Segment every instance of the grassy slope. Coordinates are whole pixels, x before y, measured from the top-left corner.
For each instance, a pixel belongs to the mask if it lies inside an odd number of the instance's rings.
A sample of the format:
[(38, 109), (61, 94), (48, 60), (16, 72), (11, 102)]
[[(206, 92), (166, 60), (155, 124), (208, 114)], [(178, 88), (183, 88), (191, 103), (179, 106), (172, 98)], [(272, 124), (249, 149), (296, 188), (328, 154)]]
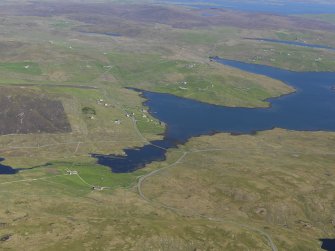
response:
[(307, 14), (305, 15), (301, 15), (302, 17), (307, 18), (318, 20), (319, 20), (331, 23), (335, 23), (335, 14)]
[[(91, 250), (97, 247), (123, 250), (192, 250), (196, 248), (218, 250), (240, 250), (248, 247), (252, 250), (269, 250), (266, 241), (258, 234), (228, 222), (224, 224), (210, 222), (196, 217), (182, 217), (144, 202), (130, 189), (113, 189), (118, 186), (127, 187), (136, 182), (136, 177), (178, 158), (180, 152), (170, 151), (168, 162), (158, 163), (132, 174), (116, 175), (110, 173), (108, 169), (95, 164), (89, 153), (121, 153), (125, 147), (141, 146), (145, 143), (137, 136), (130, 120), (125, 118), (125, 111), (135, 112), (142, 132), (150, 139), (157, 138), (156, 134), (165, 129), (154, 120), (141, 118), (142, 99), (134, 92), (122, 88), (129, 86), (170, 93), (203, 101), (234, 106), (265, 106), (263, 99), (289, 92), (290, 88), (276, 81), (231, 69), (207, 61), (209, 56), (216, 54), (242, 60), (248, 60), (264, 53), (263, 49), (275, 49), (276, 63), (264, 58), (257, 62), (299, 70), (317, 70), (334, 69), (332, 62), (315, 66), (314, 61), (321, 51), (294, 48), (293, 58), (285, 57), (293, 48), (279, 45), (267, 44), (261, 47), (255, 42), (247, 42), (240, 38), (251, 33), (256, 37), (275, 35), (277, 31), (252, 31), (228, 27), (182, 30), (164, 26), (143, 26), (138, 37), (111, 37), (84, 35), (70, 30), (81, 25), (65, 18), (19, 17), (7, 17), (0, 27), (6, 36), (1, 39), (1, 84), (25, 83), (85, 85), (99, 87), (98, 91), (63, 87), (42, 88), (62, 100), (74, 130), (72, 134), (50, 135), (46, 134), (0, 136), (1, 156), (6, 158), (5, 164), (26, 167), (52, 162), (52, 166), (22, 173), (12, 176), (0, 176), (1, 190), (0, 200), (4, 206), (0, 211), (1, 235), (13, 234), (10, 241), (0, 242), (0, 248), (15, 249), (23, 244), (27, 250), (84, 250)], [(231, 150), (251, 145), (240, 152), (232, 151), (227, 154), (190, 155), (182, 166), (192, 175), (188, 179), (180, 168), (165, 174), (172, 179), (167, 183), (163, 176), (145, 183), (145, 191), (151, 197), (176, 206), (185, 206), (184, 197), (193, 205), (194, 212), (203, 212), (226, 217), (242, 223), (249, 221), (272, 234), (277, 245), (285, 250), (307, 250), (311, 247), (318, 249), (317, 238), (326, 236), (321, 234), (316, 212), (326, 212), (320, 216), (320, 222), (329, 223), (329, 205), (322, 196), (331, 196), (332, 183), (327, 182), (321, 173), (315, 175), (313, 164), (331, 174), (332, 154), (314, 154), (333, 147), (332, 134), (287, 133), (277, 131), (254, 137), (248, 136), (232, 137), (227, 135), (195, 139), (187, 147), (226, 144)], [(111, 186), (112, 190), (101, 192), (91, 192), (90, 187), (75, 176), (56, 176), (49, 179), (8, 184), (4, 182), (30, 178), (42, 178), (63, 173), (66, 168), (79, 170), (82, 177), (91, 184)], [(84, 106), (94, 107), (97, 112), (96, 120), (91, 120), (80, 111)], [(295, 152), (300, 150), (306, 154), (297, 156), (285, 155), (284, 146)], [(312, 197), (311, 187), (308, 183), (322, 187)], [(101, 97), (111, 106), (106, 107), (96, 104)], [(25, 71), (26, 61), (33, 65), (31, 74)], [(159, 188), (163, 185), (170, 190), (153, 192), (150, 188)], [(322, 52), (325, 59), (334, 57), (331, 53)], [(183, 81), (187, 81), (187, 90), (180, 89)], [(116, 119), (122, 119), (120, 127), (112, 122)], [(312, 228), (302, 222), (296, 222), (302, 220), (312, 224)], [(287, 214), (288, 227), (283, 226)], [(198, 173), (191, 170), (191, 166), (197, 167)], [(312, 149), (310, 142), (316, 143), (316, 148)], [(254, 169), (263, 179), (255, 176)], [(280, 203), (283, 199), (289, 207)], [(183, 182), (191, 188), (185, 189)], [(303, 65), (300, 59), (305, 55)], [(221, 200), (230, 206), (222, 205)], [(181, 195), (172, 193), (177, 190)], [(186, 210), (187, 215), (194, 213)]]
[[(325, 236), (334, 237), (332, 221), (333, 217), (332, 206), (334, 202), (333, 190), (335, 186), (330, 177), (334, 176), (333, 164), (335, 160), (333, 149), (335, 142), (335, 134), (318, 132), (312, 133), (290, 132), (277, 129), (260, 133), (255, 136), (232, 136), (224, 134), (208, 137), (203, 137), (192, 140), (181, 149), (191, 151), (197, 149), (223, 149), (214, 151), (191, 153), (178, 165), (148, 179), (144, 186), (143, 192), (153, 201), (161, 203), (173, 208), (178, 208), (185, 214), (194, 215), (198, 214), (220, 218), (238, 223), (245, 223), (264, 230), (271, 234), (279, 250), (319, 250), (319, 244), (318, 239)], [(168, 162), (172, 162), (177, 154), (176, 150), (171, 150), (168, 156)]]
[[(122, 153), (123, 148), (143, 145), (144, 143), (135, 133), (131, 121), (124, 116), (126, 111), (135, 112), (139, 127), (148, 139), (157, 138), (157, 134), (163, 132), (164, 128), (153, 118), (143, 118), (141, 110), (143, 100), (134, 92), (122, 89), (126, 85), (155, 91), (166, 92), (207, 102), (232, 106), (266, 106), (264, 99), (292, 91), (292, 89), (277, 81), (227, 68), (214, 63), (209, 63), (208, 56), (197, 52), (191, 53), (187, 50), (179, 52), (174, 43), (184, 46), (192, 40), (190, 51), (194, 46), (205, 50), (214, 41), (195, 39), (204, 32), (215, 40), (227, 35), (233, 36), (235, 29), (227, 28), (211, 31), (191, 31), (173, 30), (164, 26), (156, 30), (143, 26), (143, 35), (135, 38), (91, 36), (84, 35), (71, 31), (80, 23), (59, 17), (46, 18), (38, 17), (7, 17), (5, 24), (0, 25), (0, 29), (8, 35), (0, 41), (2, 63), (0, 68), (1, 76), (0, 83), (4, 85), (17, 84), (34, 84), (45, 85), (44, 90), (62, 100), (74, 131), (71, 135), (17, 135), (0, 137), (0, 142), (3, 147), (1, 155), (6, 158), (6, 164), (21, 167), (27, 167), (69, 158), (74, 161), (89, 161), (88, 153)], [(77, 88), (46, 87), (55, 84), (95, 86), (98, 90), (75, 89)], [(86, 106), (94, 107), (98, 112), (92, 121), (81, 113), (81, 109)], [(111, 106), (106, 107), (96, 104), (101, 97)], [(187, 90), (179, 89), (184, 81), (188, 81)], [(17, 23), (31, 23), (30, 30), (25, 26), (18, 26)], [(119, 118), (122, 122), (119, 127), (112, 122)], [(145, 34), (151, 34), (155, 39), (147, 40)], [(31, 66), (26, 70), (27, 61)], [(81, 142), (78, 149), (77, 142)], [(51, 145), (37, 148), (38, 146)]]
[[(0, 235), (12, 234), (10, 241), (0, 243), (1, 247), (7, 250), (14, 250), (19, 245), (24, 245), (27, 250), (91, 250), (95, 248), (117, 250), (193, 250), (197, 248), (204, 250), (239, 250), (247, 247), (251, 250), (269, 250), (267, 243), (260, 234), (247, 227), (257, 228), (270, 234), (280, 250), (304, 251), (321, 249), (317, 238), (332, 237), (333, 229), (331, 222), (333, 218), (332, 207), (334, 185), (330, 177), (335, 175), (332, 165), (334, 161), (334, 152), (328, 151), (334, 147), (335, 135), (331, 133), (305, 133), (291, 132), (277, 129), (252, 136), (232, 136), (225, 134), (196, 138), (180, 148), (169, 151), (167, 162), (152, 164), (147, 168), (129, 175), (114, 176), (105, 168), (92, 165), (74, 165), (63, 163), (37, 170), (22, 173), (17, 176), (1, 176), (1, 201), (6, 200), (5, 206), (0, 211), (1, 226)], [(54, 176), (63, 174), (66, 168), (78, 170), (82, 178), (90, 184), (108, 186), (127, 186), (134, 182), (136, 176), (167, 165), (176, 161), (184, 150), (205, 149), (220, 148), (224, 150), (189, 154), (180, 164), (146, 180), (143, 185), (143, 193), (154, 201), (179, 209), (178, 214), (163, 208), (158, 204), (144, 202), (131, 188), (92, 192), (89, 185), (85, 184), (76, 176)], [(223, 219), (223, 223), (208, 221), (197, 216), (200, 215)], [(2, 184), (7, 182), (31, 178), (44, 178), (40, 180)]]
[(291, 92), (293, 89), (277, 81), (268, 78), (245, 73), (237, 70), (227, 68), (215, 63), (201, 63), (179, 60), (173, 60), (155, 55), (141, 54), (114, 54), (109, 54), (111, 70), (110, 73), (119, 80), (126, 86), (146, 89), (154, 91), (164, 92), (205, 102), (216, 104), (231, 106), (264, 107), (268, 104), (262, 101), (270, 96), (278, 96), (282, 94)]
[[(271, 38), (284, 40), (303, 41), (307, 43), (325, 45), (335, 47), (334, 40), (334, 33), (317, 31), (318, 30), (309, 31), (285, 30), (251, 30), (228, 27), (213, 27), (209, 29), (201, 29), (186, 31), (175, 31), (165, 35), (167, 40), (171, 39), (184, 49), (189, 48), (193, 53), (206, 54), (211, 56), (216, 55), (227, 58), (249, 62), (262, 64), (298, 71), (335, 71), (335, 66), (333, 60), (335, 52), (330, 50), (309, 48), (290, 45), (286, 45), (257, 41), (245, 40), (246, 37), (263, 38)], [(323, 61), (318, 61), (319, 57)]]

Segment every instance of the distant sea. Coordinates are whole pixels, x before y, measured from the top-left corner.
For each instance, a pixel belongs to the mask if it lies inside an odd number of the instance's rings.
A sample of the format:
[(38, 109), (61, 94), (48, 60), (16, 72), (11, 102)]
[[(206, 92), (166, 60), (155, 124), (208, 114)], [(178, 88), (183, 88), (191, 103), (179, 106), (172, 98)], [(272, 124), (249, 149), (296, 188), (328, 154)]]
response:
[(242, 11), (270, 13), (284, 15), (311, 14), (335, 14), (335, 3), (318, 3), (319, 2), (309, 3), (306, 1), (282, 0), (273, 0), (275, 1), (261, 0), (258, 1), (254, 0), (210, 0), (206, 1), (202, 0), (161, 0), (161, 2), (166, 2), (181, 5), (191, 6), (191, 7), (204, 9), (211, 8), (223, 8)]

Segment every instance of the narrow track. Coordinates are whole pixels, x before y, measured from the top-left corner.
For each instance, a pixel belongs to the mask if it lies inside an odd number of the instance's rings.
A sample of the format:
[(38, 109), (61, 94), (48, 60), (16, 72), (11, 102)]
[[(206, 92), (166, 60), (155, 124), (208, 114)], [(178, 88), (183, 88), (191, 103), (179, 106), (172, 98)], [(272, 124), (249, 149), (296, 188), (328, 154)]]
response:
[[(149, 203), (154, 205), (158, 205), (175, 213), (183, 215), (184, 214), (181, 209), (175, 208), (162, 203), (156, 202), (150, 199), (143, 193), (142, 188), (143, 184), (147, 179), (179, 164), (184, 160), (187, 155), (193, 153), (205, 152), (222, 151), (227, 149), (217, 148), (219, 149), (207, 149), (187, 151), (183, 151), (182, 154), (174, 163), (153, 171), (143, 176), (140, 176), (136, 185), (138, 193), (141, 198)], [(248, 225), (235, 222), (221, 218), (215, 218), (195, 213), (194, 214), (196, 217), (210, 221), (216, 222), (227, 223), (258, 233), (266, 239), (272, 251), (278, 251), (270, 235), (262, 230)], [(50, 147), (58, 145), (66, 145), (75, 144), (76, 148), (75, 153), (77, 152), (80, 145), (86, 142), (65, 142), (63, 143), (59, 143), (42, 145), (27, 147), (15, 147), (15, 146), (4, 148), (7, 149), (38, 149), (46, 147)], [(138, 128), (136, 120), (132, 117), (131, 119), (134, 126), (134, 130), (142, 142), (146, 144), (150, 144), (161, 149), (168, 150), (164, 148), (153, 144), (145, 138)], [(50, 176), (39, 178), (27, 179), (12, 181), (0, 183), (0, 185), (6, 185), (15, 183), (36, 181), (40, 180), (44, 180), (55, 177), (60, 176), (69, 175), (67, 174), (58, 175)], [(97, 86), (61, 85), (56, 84), (52, 85), (44, 85), (35, 85), (33, 86), (50, 87), (67, 87), (71, 88), (94, 89), (99, 89)], [(79, 174), (75, 174), (86, 186), (93, 187), (93, 185), (84, 180)], [(119, 103), (114, 105), (124, 112), (126, 111)], [(117, 142), (115, 141), (100, 141), (103, 142)], [(109, 96), (105, 89), (105, 96)], [(110, 187), (103, 187), (108, 189)], [(108, 72), (107, 70), (104, 74)]]
[[(184, 215), (184, 212), (180, 209), (169, 206), (163, 203), (156, 202), (150, 199), (143, 193), (142, 188), (144, 181), (151, 177), (160, 173), (167, 169), (171, 168), (180, 164), (185, 157), (189, 154), (203, 152), (222, 151), (227, 149), (222, 149), (216, 148), (218, 149), (204, 149), (200, 150), (184, 151), (180, 157), (176, 161), (169, 165), (153, 171), (143, 176), (139, 177), (137, 185), (137, 190), (140, 197), (144, 200), (151, 204), (160, 206), (164, 208), (174, 212), (181, 215)], [(256, 232), (265, 238), (268, 244), (272, 251), (278, 251), (278, 249), (274, 243), (270, 235), (262, 230), (245, 224), (234, 222), (230, 220), (222, 219), (224, 218), (211, 217), (196, 213), (193, 213), (193, 215), (199, 218), (205, 219), (210, 221), (224, 223), (228, 223), (233, 225), (239, 227), (255, 232)]]

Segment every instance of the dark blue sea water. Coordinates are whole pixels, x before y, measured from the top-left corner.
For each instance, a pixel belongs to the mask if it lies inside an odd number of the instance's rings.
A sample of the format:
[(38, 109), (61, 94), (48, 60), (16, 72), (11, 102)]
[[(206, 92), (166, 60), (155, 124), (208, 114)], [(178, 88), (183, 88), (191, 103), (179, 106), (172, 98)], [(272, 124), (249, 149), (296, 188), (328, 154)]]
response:
[(291, 130), (310, 131), (335, 131), (335, 91), (331, 89), (335, 82), (335, 72), (295, 72), (262, 65), (252, 64), (217, 58), (213, 58), (217, 62), (249, 72), (263, 75), (280, 80), (294, 87), (296, 92), (282, 97), (267, 99), (272, 105), (268, 108), (236, 108), (212, 105), (167, 94), (142, 91), (143, 96), (148, 100), (144, 104), (149, 107), (152, 115), (165, 123), (167, 127), (164, 139), (151, 142), (157, 146), (149, 145), (139, 148), (125, 150), (126, 156), (100, 155), (91, 155), (97, 158), (99, 164), (110, 166), (113, 172), (131, 172), (156, 160), (164, 160), (166, 151), (161, 148), (175, 147), (179, 143), (184, 143), (191, 138), (196, 136), (210, 134), (214, 132), (226, 132), (236, 134), (253, 133), (257, 131), (267, 130), (277, 127)]
[(326, 49), (335, 51), (335, 48), (329, 46), (323, 45), (314, 44), (310, 44), (302, 42), (285, 40), (281, 40), (265, 38), (246, 38), (244, 39), (251, 40), (265, 42), (275, 43), (282, 44), (292, 45), (306, 47), (320, 49)]
[[(110, 167), (113, 172), (118, 173), (132, 172), (154, 161), (165, 160), (166, 149), (171, 148), (183, 143), (195, 136), (206, 135), (218, 132), (224, 132), (236, 134), (253, 133), (257, 131), (267, 130), (277, 127), (291, 130), (310, 131), (335, 131), (335, 92), (332, 88), (335, 84), (335, 72), (295, 72), (267, 66), (217, 58), (212, 58), (217, 62), (249, 72), (263, 75), (280, 80), (294, 87), (297, 92), (280, 97), (268, 99), (271, 105), (269, 108), (236, 108), (212, 105), (167, 94), (142, 91), (143, 96), (148, 100), (144, 104), (149, 107), (152, 115), (168, 125), (163, 139), (151, 142), (152, 144), (139, 148), (125, 149), (126, 156), (92, 154), (99, 164)], [(13, 173), (18, 171), (7, 166), (0, 166), (0, 173)]]
[[(167, 127), (164, 138), (160, 140), (153, 141), (149, 144), (139, 148), (125, 149), (125, 156), (92, 154), (99, 164), (110, 167), (113, 173), (123, 173), (132, 172), (154, 161), (160, 161), (165, 159), (166, 149), (173, 148), (180, 144), (184, 143), (192, 137), (211, 134), (217, 132), (224, 132), (240, 134), (252, 133), (277, 127), (293, 130), (306, 131), (335, 131), (335, 92), (332, 88), (335, 84), (335, 72), (295, 72), (267, 66), (217, 58), (212, 58), (216, 62), (252, 73), (264, 75), (284, 82), (296, 88), (296, 92), (281, 97), (268, 99), (271, 104), (270, 108), (236, 108), (212, 105), (167, 94), (141, 91), (143, 96), (148, 100), (144, 104), (150, 108), (150, 112), (153, 116), (166, 123)], [(335, 251), (335, 241), (331, 239), (322, 239), (322, 249), (330, 251)], [(13, 174), (21, 170), (0, 164), (0, 174)], [(0, 162), (4, 161), (1, 157)]]
[(207, 0), (209, 1), (201, 0), (161, 0), (161, 2), (166, 2), (180, 5), (184, 5), (202, 9), (214, 8), (222, 8), (242, 11), (255, 12), (271, 13), (284, 15), (301, 14), (330, 14), (335, 13), (335, 3), (327, 4), (321, 3), (316, 1), (313, 3), (307, 3), (295, 1), (285, 0), (270, 1), (266, 0), (253, 1), (247, 0)]
[(319, 241), (322, 241), (322, 244), (321, 248), (328, 251), (335, 251), (335, 239), (322, 239)]
[(2, 166), (1, 162), (5, 160), (4, 158), (0, 158), (0, 171), (0, 175), (7, 174), (14, 174), (18, 172), (19, 171), (9, 166), (3, 165)]
[(107, 32), (100, 32), (102, 33), (97, 32), (81, 31), (79, 31), (79, 32), (87, 34), (103, 35), (115, 37), (120, 37), (123, 36), (119, 33)]

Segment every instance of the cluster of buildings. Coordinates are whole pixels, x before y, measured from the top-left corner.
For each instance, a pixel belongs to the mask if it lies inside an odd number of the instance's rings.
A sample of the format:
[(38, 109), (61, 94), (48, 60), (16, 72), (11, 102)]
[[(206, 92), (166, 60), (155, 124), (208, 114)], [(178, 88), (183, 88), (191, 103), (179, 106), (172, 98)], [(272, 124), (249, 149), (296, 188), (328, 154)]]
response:
[(111, 106), (107, 103), (103, 101), (105, 100), (101, 99), (98, 99), (97, 102), (98, 105), (102, 105), (106, 107), (107, 107)]
[[(108, 187), (98, 186), (92, 185), (92, 190), (100, 191), (110, 188)], [(67, 169), (66, 171), (68, 175), (79, 175), (78, 171), (74, 170), (71, 170)]]

